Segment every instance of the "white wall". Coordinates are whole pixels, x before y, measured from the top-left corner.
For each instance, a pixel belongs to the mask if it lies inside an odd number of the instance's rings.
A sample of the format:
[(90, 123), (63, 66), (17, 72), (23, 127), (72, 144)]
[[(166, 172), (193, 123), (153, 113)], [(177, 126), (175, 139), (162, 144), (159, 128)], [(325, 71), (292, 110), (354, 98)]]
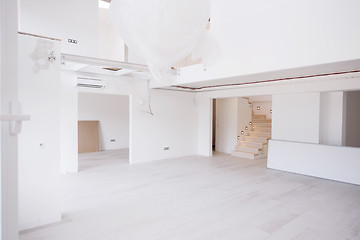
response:
[[(357, 25), (360, 19), (356, 9), (360, 8), (360, 4), (357, 0), (333, 1), (329, 4), (327, 0), (312, 1), (308, 0), (291, 2), (280, 0), (269, 2), (265, 0), (259, 0), (244, 3), (234, 0), (212, 0), (211, 32), (220, 44), (221, 54), (218, 65), (208, 66), (207, 71), (197, 70), (192, 71), (187, 78), (193, 81), (196, 74), (196, 80), (213, 79), (293, 68), (360, 58), (359, 49), (360, 32)], [(22, 0), (20, 10), (20, 31), (56, 37), (63, 39), (62, 52), (120, 60), (123, 60), (123, 43), (110, 21), (106, 9), (98, 9), (98, 0), (90, 0), (64, 1), (58, 0)], [(136, 56), (130, 51), (129, 62), (144, 63), (142, 59)], [(68, 38), (78, 39), (78, 45), (67, 43)], [(336, 19), (332, 16), (341, 16)]]
[(77, 76), (75, 73), (67, 71), (61, 71), (61, 173), (64, 174), (76, 173), (78, 170), (78, 126), (77, 122), (78, 118), (78, 91), (76, 86), (77, 80)]
[(237, 135), (238, 125), (237, 121), (238, 107), (238, 98), (226, 98), (222, 99), (216, 99), (216, 138), (215, 149), (217, 152), (221, 152), (230, 154), (234, 149), (237, 144)]
[[(78, 96), (78, 121), (100, 121), (100, 134), (101, 150), (112, 150), (116, 149), (129, 148), (129, 96), (113, 95), (104, 94), (82, 93), (80, 92)], [(116, 140), (113, 142), (110, 140)]]
[(344, 106), (343, 97), (343, 92), (325, 92), (320, 94), (320, 121), (319, 125), (320, 129), (320, 144), (340, 146), (342, 145), (343, 131), (343, 110)]
[(359, 124), (360, 120), (360, 91), (353, 91), (345, 93), (346, 99), (346, 129), (345, 142), (346, 146), (360, 147), (360, 128)]
[[(98, 57), (98, 0), (78, 0), (74, 1), (64, 0), (20, 0), (20, 22), (19, 27), (20, 31), (35, 34), (62, 39), (61, 50), (63, 53), (67, 53), (85, 56)], [(73, 44), (68, 42), (69, 37), (71, 39), (76, 39), (79, 43)]]
[[(196, 93), (196, 102), (204, 101), (215, 98), (224, 98), (243, 97), (254, 96), (258, 97), (271, 95), (292, 94), (301, 94), (311, 92), (318, 92), (360, 90), (360, 74), (347, 74), (347, 76), (337, 76), (321, 77), (292, 81), (285, 81), (280, 83), (262, 84), (250, 85), (231, 89), (200, 92)], [(211, 126), (208, 126), (209, 129), (201, 132), (199, 138), (203, 144), (208, 141), (209, 132), (211, 131)], [(205, 109), (204, 109), (201, 111), (210, 111)], [(204, 108), (209, 108), (205, 106), (201, 106)], [(250, 97), (251, 100), (254, 97)], [(202, 127), (206, 129), (206, 126)]]
[(360, 185), (360, 177), (359, 173), (360, 169), (360, 163), (359, 159), (360, 153), (360, 148), (343, 147), (314, 144), (299, 143), (273, 140), (270, 140), (268, 159), (268, 167), (274, 169), (301, 174), (328, 179)]
[(124, 61), (124, 43), (111, 21), (108, 9), (99, 8), (98, 21), (99, 43), (98, 41), (99, 49), (99, 58), (106, 59), (121, 61)]
[[(98, 18), (99, 34), (99, 57), (104, 59), (108, 59), (120, 61), (126, 61), (125, 56), (125, 49), (124, 51), (125, 44), (111, 20), (109, 12), (109, 9), (99, 8)], [(137, 54), (131, 49), (128, 49), (128, 62), (131, 63), (142, 64), (146, 64), (145, 60)]]
[(294, 141), (310, 143), (319, 143), (319, 128), (320, 106), (320, 93), (305, 93), (301, 94), (293, 94), (273, 95), (272, 107), (273, 109), (272, 132), (272, 138), (279, 140)]
[[(310, 140), (302, 133), (290, 131), (288, 135), (280, 126), (280, 133), (284, 138), (276, 141), (274, 137), (270, 142), (269, 150), (268, 167), (284, 171), (292, 172), (353, 183), (358, 182), (358, 173), (359, 171), (358, 160), (359, 153), (357, 148), (343, 148), (335, 146), (328, 146), (313, 144), (287, 142), (295, 140), (298, 136), (302, 142)], [(196, 102), (203, 101), (214, 98), (226, 98), (254, 96), (273, 95), (273, 130), (278, 117), (282, 121), (281, 116), (275, 107), (277, 99), (279, 101), (281, 112), (285, 112), (283, 117), (288, 118), (294, 111), (292, 109), (290, 113), (285, 111), (288, 98), (285, 96), (290, 95), (291, 105), (293, 108), (296, 98), (301, 99), (308, 95), (308, 100), (304, 102), (300, 101), (301, 109), (306, 109), (313, 121), (307, 115), (295, 116), (295, 128), (303, 128), (303, 118), (306, 125), (310, 120), (310, 128), (316, 129), (317, 135), (311, 136), (311, 141), (319, 138), (320, 92), (360, 90), (360, 78), (359, 74), (348, 74), (347, 76), (323, 77), (278, 83), (249, 85), (249, 86), (231, 89), (202, 92), (196, 94)], [(203, 131), (203, 136), (199, 136), (205, 143), (207, 134), (211, 131), (211, 126), (208, 126), (208, 131)], [(309, 111), (306, 106), (310, 106)], [(273, 144), (275, 140), (277, 145)], [(295, 99), (291, 99), (293, 95)], [(294, 144), (290, 148), (290, 144)], [(310, 144), (310, 148), (306, 146)]]
[[(196, 100), (197, 109), (198, 127), (198, 153), (199, 155), (208, 156), (212, 156), (212, 140), (214, 136), (212, 136), (213, 128), (213, 115), (213, 100), (211, 99), (198, 99), (200, 100)], [(216, 103), (215, 106), (216, 108)]]
[[(18, 240), (18, 193), (17, 189), (18, 185), (18, 136), (10, 134), (9, 129), (9, 122), (1, 122), (0, 153), (0, 181), (1, 187), (0, 212), (1, 216), (0, 225), (0, 239), (7, 239)], [(18, 94), (18, 85), (17, 81), (18, 73), (18, 67), (17, 63), (18, 59), (17, 32), (17, 1), (9, 0), (0, 1), (0, 90), (1, 114), (10, 113), (9, 101), (17, 100)]]
[[(108, 9), (98, 8), (98, 0), (78, 0), (74, 1), (52, 0), (45, 1), (41, 0), (20, 0), (20, 18), (19, 31), (50, 37), (62, 39), (62, 44), (61, 49), (62, 53), (93, 57), (112, 60), (124, 61), (124, 43), (111, 21)], [(145, 61), (130, 50), (128, 58), (131, 63), (145, 64)], [(68, 38), (78, 40), (77, 44), (68, 43)]]
[[(298, 0), (294, 1), (278, 0), (271, 1), (263, 0), (250, 1), (224, 0), (212, 0), (211, 27), (210, 32), (216, 37), (221, 49), (221, 56), (217, 65), (209, 66), (206, 72), (199, 70), (193, 70), (199, 81), (203, 80), (265, 72), (341, 61), (360, 58), (360, 31), (358, 27), (360, 17), (357, 11), (360, 7), (360, 2), (356, 0), (335, 0), (330, 2), (326, 0)], [(192, 78), (191, 74), (183, 78)]]
[[(251, 105), (246, 98), (237, 98), (238, 100), (237, 105), (238, 103), (237, 110), (237, 136), (244, 137), (241, 135), (241, 131), (244, 131), (244, 135), (247, 135), (248, 131), (252, 130), (250, 128), (249, 122), (251, 122), (252, 118), (252, 110)], [(248, 130), (245, 129), (246, 125), (248, 128)]]
[[(18, 146), (19, 156), (19, 226), (20, 230), (54, 222), (61, 220), (60, 197), (60, 188), (59, 184), (60, 176), (60, 142), (61, 134), (60, 130), (61, 108), (60, 98), (61, 100), (60, 65), (60, 42), (47, 40), (21, 35), (19, 35), (18, 56), (19, 71), (18, 86), (19, 99), (22, 103), (23, 111), (31, 115), (31, 121), (24, 123), (22, 133), (19, 137), (19, 144)], [(30, 58), (31, 54), (41, 53), (42, 48), (35, 48), (39, 46), (45, 47), (47, 43), (49, 50), (53, 50), (57, 59), (54, 63), (49, 63), (49, 69), (40, 70), (35, 72), (35, 62)], [(49, 51), (45, 49), (45, 57)], [(46, 58), (42, 61), (47, 62)]]
[[(198, 154), (198, 127), (197, 108), (194, 99), (194, 94), (192, 93), (157, 90), (151, 90), (151, 106), (153, 115), (145, 112), (141, 104), (147, 94), (135, 94), (132, 96), (131, 107), (131, 157), (130, 161), (133, 163), (172, 158)], [(165, 151), (163, 147), (169, 147), (170, 151)]]
[[(122, 95), (130, 95), (130, 142), (129, 147), (130, 163), (136, 163), (194, 155), (198, 154), (198, 119), (197, 104), (195, 100), (195, 93), (160, 90), (153, 90), (149, 93), (147, 81), (138, 79), (136, 80), (124, 77), (96, 76), (106, 81), (106, 88), (100, 89), (93, 89), (79, 88), (79, 92)], [(149, 114), (149, 102), (154, 115)], [(169, 147), (170, 151), (164, 151), (164, 147)]]
[[(256, 102), (252, 102), (253, 107), (252, 111), (254, 116), (255, 115), (266, 115), (267, 120), (268, 119), (272, 119), (272, 113), (269, 111), (272, 110), (272, 102), (270, 101), (254, 101)], [(260, 108), (260, 110), (257, 109), (258, 105)]]

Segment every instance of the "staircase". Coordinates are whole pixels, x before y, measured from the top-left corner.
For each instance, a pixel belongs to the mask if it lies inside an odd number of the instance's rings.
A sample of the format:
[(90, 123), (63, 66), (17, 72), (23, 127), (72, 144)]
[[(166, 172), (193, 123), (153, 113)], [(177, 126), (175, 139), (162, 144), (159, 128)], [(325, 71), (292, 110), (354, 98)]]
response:
[(239, 140), (237, 145), (231, 155), (235, 157), (250, 159), (257, 159), (262, 158), (267, 156), (267, 151), (268, 141), (271, 137), (271, 119), (266, 119), (266, 115), (253, 115), (250, 129), (252, 130), (248, 131), (248, 135)]

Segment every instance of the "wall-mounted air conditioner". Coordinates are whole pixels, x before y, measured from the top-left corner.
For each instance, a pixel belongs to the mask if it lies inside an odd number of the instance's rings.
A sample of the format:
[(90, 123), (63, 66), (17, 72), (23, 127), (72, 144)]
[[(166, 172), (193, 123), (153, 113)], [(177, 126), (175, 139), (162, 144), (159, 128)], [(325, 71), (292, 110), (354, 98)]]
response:
[(106, 85), (105, 81), (104, 81), (100, 79), (92, 78), (82, 77), (78, 77), (77, 83), (77, 87), (94, 88), (104, 88)]

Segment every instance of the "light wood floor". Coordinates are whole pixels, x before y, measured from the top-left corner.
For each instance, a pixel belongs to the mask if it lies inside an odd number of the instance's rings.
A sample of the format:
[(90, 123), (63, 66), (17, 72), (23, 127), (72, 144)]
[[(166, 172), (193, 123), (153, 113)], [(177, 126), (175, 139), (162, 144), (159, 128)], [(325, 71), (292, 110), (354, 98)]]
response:
[(20, 240), (179, 240), (210, 240), (265, 239), (288, 240), (303, 239), (307, 240), (322, 239), (327, 240), (360, 239), (360, 186), (347, 184), (267, 169), (265, 160), (240, 160), (220, 153), (211, 158), (196, 156), (142, 164), (127, 165), (127, 152), (121, 151), (110, 151), (101, 153), (81, 155), (81, 173), (62, 177), (64, 195), (63, 204), (63, 222), (25, 231), (20, 234)]

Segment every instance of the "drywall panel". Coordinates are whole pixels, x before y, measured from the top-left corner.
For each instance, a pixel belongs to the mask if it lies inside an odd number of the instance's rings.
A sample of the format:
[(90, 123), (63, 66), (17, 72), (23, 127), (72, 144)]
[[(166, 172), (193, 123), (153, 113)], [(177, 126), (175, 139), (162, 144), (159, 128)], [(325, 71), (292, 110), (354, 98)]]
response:
[(360, 120), (360, 91), (352, 91), (350, 92), (346, 92), (345, 97), (346, 95), (346, 124), (345, 128), (346, 128), (345, 142), (346, 146), (359, 147), (360, 147), (360, 124), (359, 126)]
[(319, 128), (320, 106), (320, 93), (304, 93), (302, 94), (293, 94), (273, 95), (273, 99), (272, 106), (273, 110), (272, 119), (272, 138), (279, 140), (294, 141), (310, 143), (319, 143)]
[[(132, 95), (131, 118), (131, 126), (130, 161), (134, 163), (194, 155), (198, 154), (198, 113), (193, 93), (179, 92), (159, 90), (151, 90), (150, 95), (145, 84), (143, 88), (139, 87), (136, 92)], [(148, 104), (150, 101), (150, 109)], [(209, 145), (211, 140), (209, 139)]]
[(78, 97), (78, 121), (100, 121), (100, 143), (101, 150), (109, 150), (125, 148), (129, 148), (129, 97), (127, 96), (103, 94), (96, 94), (79, 92)]
[(237, 121), (238, 115), (238, 98), (226, 98), (224, 99), (217, 99), (216, 106), (216, 138), (215, 149), (217, 152), (221, 152), (230, 154), (234, 149), (237, 144), (237, 137), (238, 125)]
[[(74, 1), (54, 0), (21, 0), (19, 11), (20, 16), (19, 31), (35, 34), (62, 39), (61, 50), (64, 53), (79, 55), (83, 56), (98, 57), (98, 0), (78, 0)], [(68, 42), (68, 39), (73, 39), (77, 41), (76, 44)]]
[(320, 94), (320, 144), (329, 145), (342, 146), (343, 124), (343, 104), (344, 106), (343, 97), (343, 92), (325, 92)]
[(267, 120), (268, 119), (272, 119), (272, 111), (271, 113), (272, 107), (272, 102), (270, 101), (254, 101), (253, 103), (252, 101), (253, 110), (252, 108), (253, 115), (266, 115)]
[[(62, 220), (61, 219), (60, 192), (60, 162), (61, 148), (60, 144), (61, 132), (61, 110), (60, 55), (60, 43), (57, 41), (53, 41), (21, 35), (18, 35), (18, 63), (21, 67), (18, 73), (18, 89), (19, 99), (22, 104), (23, 111), (31, 115), (31, 121), (23, 123), (23, 130), (19, 137), (19, 207), (19, 226), (20, 230), (34, 227)], [(48, 61), (48, 55), (52, 50), (56, 59), (53, 63)]]
[(93, 152), (97, 152), (100, 150), (99, 131), (99, 121), (78, 121), (78, 152), (81, 153)]
[(360, 148), (343, 147), (314, 144), (299, 143), (273, 140), (269, 140), (268, 168), (269, 168), (317, 177), (360, 185), (360, 163), (359, 159), (360, 153)]
[(77, 78), (77, 74), (69, 71), (61, 71), (61, 142), (61, 173), (64, 174), (76, 173), (78, 170), (78, 93), (76, 85)]

